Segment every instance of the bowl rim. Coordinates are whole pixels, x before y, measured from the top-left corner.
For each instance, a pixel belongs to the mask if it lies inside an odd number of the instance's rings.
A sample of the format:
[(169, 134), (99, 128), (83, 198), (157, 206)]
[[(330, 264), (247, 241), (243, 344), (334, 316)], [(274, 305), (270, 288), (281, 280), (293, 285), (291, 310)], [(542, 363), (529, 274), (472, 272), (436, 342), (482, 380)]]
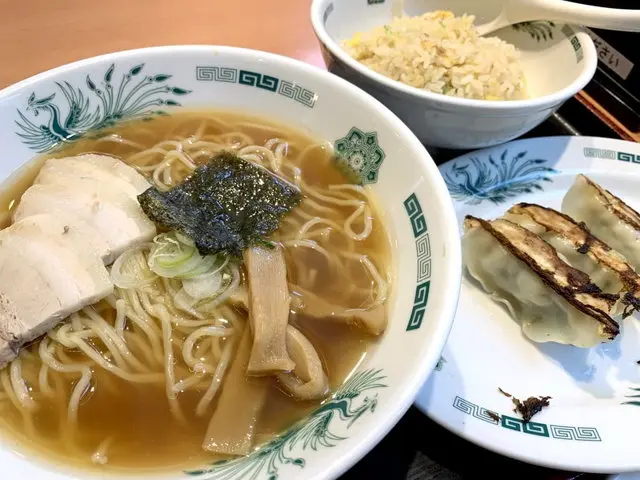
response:
[(372, 81), (398, 93), (424, 101), (436, 102), (445, 105), (472, 108), (486, 108), (494, 110), (507, 111), (536, 108), (540, 109), (547, 106), (559, 103), (573, 96), (585, 87), (593, 77), (597, 69), (598, 59), (596, 48), (592, 39), (581, 26), (568, 24), (580, 38), (584, 53), (584, 62), (580, 74), (567, 86), (552, 93), (528, 99), (516, 100), (483, 100), (449, 96), (413, 87), (387, 77), (365, 66), (347, 54), (329, 34), (325, 27), (323, 12), (328, 3), (337, 0), (312, 0), (310, 10), (310, 17), (313, 29), (320, 43), (341, 61), (360, 74)]
[[(39, 82), (49, 80), (60, 74), (108, 61), (134, 58), (141, 55), (154, 56), (172, 56), (193, 53), (215, 53), (231, 55), (247, 60), (260, 60), (298, 70), (310, 76), (314, 76), (327, 86), (328, 91), (335, 89), (344, 91), (346, 95), (357, 98), (371, 106), (371, 113), (382, 116), (405, 145), (414, 152), (420, 169), (430, 183), (431, 194), (440, 204), (438, 210), (442, 224), (439, 234), (446, 249), (446, 256), (442, 259), (443, 267), (438, 282), (448, 294), (440, 303), (440, 309), (436, 313), (437, 321), (430, 339), (431, 347), (426, 343), (420, 348), (414, 364), (414, 373), (403, 382), (395, 384), (395, 395), (389, 395), (388, 415), (377, 415), (368, 420), (370, 427), (360, 432), (360, 441), (345, 449), (330, 449), (325, 455), (334, 457), (330, 464), (307, 479), (312, 480), (335, 479), (355, 465), (385, 437), (412, 405), (420, 389), (434, 370), (452, 327), (461, 287), (462, 264), (458, 225), (453, 202), (449, 194), (445, 183), (433, 159), (412, 131), (391, 110), (365, 91), (320, 67), (289, 57), (256, 49), (219, 45), (193, 44), (174, 44), (123, 50), (85, 58), (44, 71), (12, 84), (0, 90), (0, 104), (10, 97)], [(43, 464), (39, 462), (35, 464), (53, 474), (48, 461)]]

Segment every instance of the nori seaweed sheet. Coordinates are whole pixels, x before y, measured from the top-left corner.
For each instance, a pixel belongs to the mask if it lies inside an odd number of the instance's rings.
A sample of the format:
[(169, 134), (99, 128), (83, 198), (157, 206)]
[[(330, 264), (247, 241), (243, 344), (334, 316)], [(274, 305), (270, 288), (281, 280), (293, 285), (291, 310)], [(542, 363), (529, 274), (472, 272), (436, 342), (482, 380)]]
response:
[(152, 186), (137, 197), (145, 214), (158, 225), (167, 229), (179, 231), (193, 240), (200, 253), (204, 255), (222, 252), (240, 257), (244, 249), (255, 244), (263, 244), (271, 233), (277, 229), (283, 216), (290, 212), (302, 199), (301, 192), (294, 186), (274, 175), (264, 168), (242, 159), (232, 153), (224, 152), (214, 157), (206, 164), (197, 168), (185, 181), (164, 193)]

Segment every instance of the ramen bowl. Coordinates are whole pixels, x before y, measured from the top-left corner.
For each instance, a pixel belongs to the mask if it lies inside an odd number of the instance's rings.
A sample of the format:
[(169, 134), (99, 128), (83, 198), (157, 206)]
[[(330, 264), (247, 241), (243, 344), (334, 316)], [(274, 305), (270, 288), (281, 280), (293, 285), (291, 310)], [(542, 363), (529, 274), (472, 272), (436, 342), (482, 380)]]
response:
[[(510, 26), (491, 34), (513, 45), (520, 53), (520, 60), (525, 84), (526, 98), (510, 100), (465, 98), (436, 93), (425, 88), (417, 88), (388, 77), (359, 62), (345, 50), (342, 43), (358, 33), (363, 33), (391, 22), (394, 17), (393, 7), (402, 2), (384, 1), (352, 2), (347, 0), (313, 0), (311, 10), (312, 24), (322, 49), (325, 62), (330, 71), (360, 87), (378, 99), (403, 120), (425, 145), (453, 149), (471, 149), (492, 146), (511, 140), (530, 131), (544, 121), (590, 81), (597, 67), (597, 55), (593, 41), (585, 31), (576, 26), (542, 21)], [(417, 16), (432, 10), (442, 10), (442, 1), (406, 0), (403, 5), (406, 16)], [(482, 24), (485, 9), (480, 2), (469, 2), (472, 11), (453, 11), (454, 15), (475, 14)], [(398, 66), (391, 65), (406, 76), (414, 75)], [(505, 52), (495, 52), (490, 61), (498, 60)], [(472, 53), (461, 54), (481, 58), (472, 47)], [(462, 56), (450, 61), (465, 63)], [(451, 36), (457, 35), (450, 28)], [(463, 53), (465, 45), (458, 51)], [(428, 70), (424, 75), (429, 78)]]
[[(0, 172), (4, 193), (14, 197), (20, 211), (28, 202), (18, 193), (31, 185), (41, 163), (30, 162), (40, 155), (59, 156), (99, 151), (140, 153), (146, 141), (156, 166), (149, 167), (150, 160), (132, 162), (155, 185), (171, 181), (172, 175), (221, 141), (239, 156), (258, 131), (272, 139), (250, 149), (245, 158), (258, 162), (265, 154), (276, 162), (274, 172), (293, 155), (309, 163), (291, 166), (292, 182), (299, 186), (308, 171), (337, 168), (349, 183), (341, 187), (342, 194), (316, 193), (301, 201), (327, 212), (326, 197), (345, 199), (352, 193), (374, 199), (376, 205), (361, 222), (373, 221), (373, 230), (384, 227), (382, 239), (388, 246), (386, 288), (382, 293), (386, 308), (386, 325), (351, 364), (329, 394), (314, 403), (301, 403), (299, 418), (276, 419), (254, 440), (252, 428), (240, 434), (254, 442), (246, 455), (221, 458), (183, 449), (189, 433), (164, 423), (163, 412), (176, 402), (188, 418), (196, 403), (180, 403), (182, 393), (200, 382), (196, 374), (182, 384), (180, 364), (187, 340), (174, 347), (172, 333), (189, 327), (182, 316), (169, 316), (164, 324), (156, 323), (140, 304), (137, 316), (126, 309), (116, 337), (110, 337), (109, 322), (117, 322), (117, 300), (113, 318), (102, 324), (105, 344), (82, 342), (92, 334), (81, 316), (73, 317), (63, 342), (60, 327), (8, 367), (3, 374), (0, 462), (7, 477), (53, 480), (119, 475), (123, 478), (212, 479), (334, 479), (363, 457), (401, 418), (437, 362), (451, 326), (457, 302), (461, 268), (459, 236), (452, 203), (434, 162), (415, 136), (395, 115), (362, 90), (331, 74), (297, 61), (264, 52), (217, 46), (167, 46), (114, 53), (69, 64), (35, 76), (0, 91), (0, 141), (4, 151)], [(150, 339), (157, 334), (156, 348), (162, 352), (157, 373), (144, 362), (153, 362), (153, 348), (126, 377), (158, 380), (157, 397), (136, 397), (140, 387), (111, 382), (128, 367), (107, 352), (138, 351), (126, 340), (137, 333), (133, 318), (140, 318)], [(322, 156), (310, 156), (311, 149), (285, 143), (290, 127), (299, 137), (320, 139)], [(178, 135), (173, 119), (188, 114), (200, 119), (186, 136)], [(248, 416), (241, 406), (248, 397), (231, 398), (234, 412), (223, 419), (260, 416), (261, 409)], [(95, 363), (62, 345), (75, 340), (99, 356)], [(355, 344), (339, 336), (333, 338), (339, 361)], [(231, 390), (225, 376), (210, 409), (223, 408), (225, 389)], [(76, 354), (85, 362), (69, 373), (60, 373), (60, 362), (73, 362)], [(122, 178), (96, 186), (95, 196), (120, 187)], [(143, 429), (153, 429), (143, 445), (126, 444)], [(349, 223), (355, 242), (363, 235), (357, 221)], [(230, 118), (241, 119), (239, 131), (226, 132)], [(95, 404), (101, 391), (108, 392), (111, 404)], [(164, 142), (147, 141), (163, 128)], [(217, 389), (212, 372), (198, 371)], [(49, 354), (59, 355), (57, 364), (43, 359)], [(29, 365), (36, 365), (37, 376), (28, 376)], [(82, 371), (92, 378), (80, 387)], [(128, 460), (120, 462), (119, 451), (128, 451)], [(329, 225), (323, 235), (343, 228)], [(355, 207), (361, 214), (365, 203), (356, 201)], [(169, 172), (164, 167), (175, 164), (179, 170)], [(236, 388), (251, 382), (243, 376)], [(101, 425), (97, 436), (90, 425)], [(163, 367), (173, 372), (170, 382)], [(6, 204), (3, 221), (9, 224)], [(198, 422), (209, 423), (208, 414)], [(236, 368), (232, 360), (228, 375)], [(136, 458), (146, 449), (145, 459)]]

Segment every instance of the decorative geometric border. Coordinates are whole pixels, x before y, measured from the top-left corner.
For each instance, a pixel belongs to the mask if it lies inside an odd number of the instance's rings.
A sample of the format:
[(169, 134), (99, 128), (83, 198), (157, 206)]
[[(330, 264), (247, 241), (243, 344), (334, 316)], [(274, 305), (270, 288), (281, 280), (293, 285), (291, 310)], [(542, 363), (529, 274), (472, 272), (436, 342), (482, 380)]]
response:
[(632, 153), (616, 151), (615, 150), (595, 148), (593, 147), (584, 147), (583, 150), (584, 157), (591, 158), (610, 159), (634, 163), (640, 163), (640, 155), (636, 155)]
[(580, 427), (557, 425), (548, 425), (551, 431), (551, 435), (553, 438), (565, 440), (590, 441), (598, 442), (601, 441), (600, 435), (595, 427)]
[(565, 24), (561, 30), (564, 35), (569, 39), (572, 46), (575, 52), (577, 63), (580, 63), (584, 57), (584, 53), (582, 49), (582, 46), (573, 29), (569, 25)]
[(546, 424), (532, 421), (526, 422), (520, 419), (502, 414), (501, 419), (501, 425), (503, 428), (538, 436), (549, 437), (549, 430)]
[(276, 93), (280, 95), (295, 101), (309, 108), (313, 108), (319, 96), (313, 91), (306, 89), (295, 83), (275, 77), (257, 72), (246, 70), (240, 70), (233, 68), (217, 65), (211, 65), (209, 66), (196, 66), (196, 80), (205, 82), (206, 81), (233, 83), (258, 88)]
[(303, 104), (308, 107), (313, 108), (317, 97), (315, 93), (309, 90), (305, 89), (294, 83), (289, 82), (285, 80), (281, 80), (280, 87), (278, 91), (279, 94)]
[(473, 417), (494, 425), (498, 423), (497, 416), (499, 415), (496, 413), (488, 410), (464, 399), (462, 397), (456, 396), (453, 403), (453, 407)]
[(239, 84), (256, 87), (273, 92), (277, 91), (279, 79), (275, 77), (246, 70), (239, 70)]
[(215, 66), (196, 66), (196, 79), (199, 81), (211, 81), (233, 83), (237, 83), (238, 70), (231, 68)]
[(602, 441), (598, 430), (594, 427), (577, 427), (573, 426), (548, 424), (537, 422), (526, 422), (517, 418), (505, 415), (500, 415), (495, 412), (490, 411), (461, 397), (455, 396), (453, 403), (453, 407), (466, 414), (478, 419), (494, 425), (499, 425), (503, 428), (531, 435), (562, 440), (584, 441), (591, 442), (598, 442)]
[(429, 235), (427, 229), (427, 224), (419, 200), (414, 192), (404, 202), (404, 206), (410, 220), (413, 233), (415, 238), (417, 259), (417, 283), (413, 306), (411, 314), (406, 330), (408, 331), (420, 328), (424, 315), (428, 300), (430, 288), (431, 268), (431, 249)]

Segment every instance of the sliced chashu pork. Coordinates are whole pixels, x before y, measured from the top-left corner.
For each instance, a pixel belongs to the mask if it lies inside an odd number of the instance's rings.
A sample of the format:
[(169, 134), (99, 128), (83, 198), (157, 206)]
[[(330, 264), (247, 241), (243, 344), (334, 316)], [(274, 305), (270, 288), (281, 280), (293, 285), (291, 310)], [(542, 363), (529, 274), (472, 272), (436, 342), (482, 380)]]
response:
[(101, 258), (91, 249), (87, 247), (82, 231), (68, 225), (54, 215), (41, 214), (31, 216), (17, 222), (0, 232), (0, 367), (15, 358), (20, 348), (53, 328), (59, 322), (75, 311), (101, 300), (113, 292), (113, 287)]
[(115, 191), (118, 191), (133, 199), (137, 199), (137, 195), (140, 193), (136, 187), (128, 181), (92, 164), (81, 160), (71, 159), (68, 161), (64, 159), (55, 159), (45, 162), (33, 184), (55, 184), (85, 180), (92, 182), (99, 182), (108, 186)]
[(100, 237), (105, 241), (98, 254), (106, 264), (110, 264), (124, 251), (130, 247), (142, 242), (151, 240), (156, 235), (156, 228), (152, 221), (147, 218), (137, 202), (136, 195), (147, 183), (143, 177), (122, 162), (111, 157), (95, 155), (65, 158), (51, 160), (47, 163), (34, 183), (23, 195), (14, 213), (14, 221), (19, 221), (32, 215), (42, 213), (57, 215), (65, 214), (68, 222), (78, 229), (86, 231), (88, 237)]
[(134, 168), (128, 165), (116, 157), (100, 154), (83, 154), (72, 157), (66, 157), (59, 159), (51, 159), (46, 162), (46, 165), (51, 164), (57, 165), (61, 163), (67, 164), (80, 171), (86, 171), (94, 167), (131, 184), (139, 195), (151, 186), (147, 179)]

